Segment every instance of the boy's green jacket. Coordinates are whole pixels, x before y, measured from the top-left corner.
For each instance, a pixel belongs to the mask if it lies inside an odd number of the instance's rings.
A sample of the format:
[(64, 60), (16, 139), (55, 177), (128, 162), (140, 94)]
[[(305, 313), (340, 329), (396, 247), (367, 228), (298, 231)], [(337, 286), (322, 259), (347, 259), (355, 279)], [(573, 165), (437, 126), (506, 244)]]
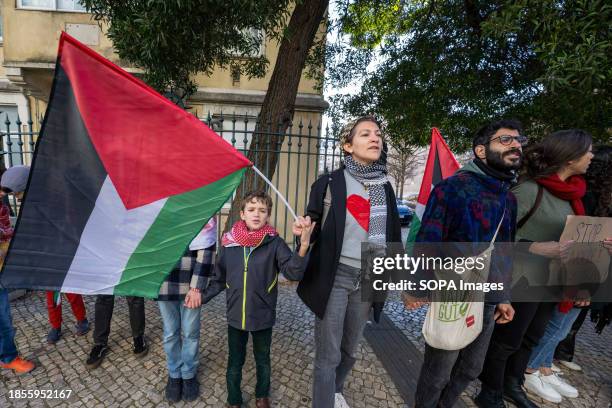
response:
[(226, 288), (227, 314), (227, 321), (229, 325), (235, 328), (248, 331), (257, 331), (272, 327), (275, 323), (278, 292), (277, 288), (278, 276), (281, 272), (288, 280), (301, 280), (307, 263), (307, 256), (302, 258), (297, 253), (293, 253), (283, 239), (278, 236), (272, 236), (266, 235), (257, 247), (245, 247), (233, 244), (221, 248), (217, 258), (213, 277), (202, 295), (202, 302), (206, 303)]

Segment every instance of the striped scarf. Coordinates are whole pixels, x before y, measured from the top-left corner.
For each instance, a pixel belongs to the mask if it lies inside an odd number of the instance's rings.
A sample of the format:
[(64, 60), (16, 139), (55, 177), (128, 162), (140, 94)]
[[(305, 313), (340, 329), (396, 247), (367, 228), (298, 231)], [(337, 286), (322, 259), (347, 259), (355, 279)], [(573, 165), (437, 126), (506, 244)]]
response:
[(350, 155), (344, 157), (344, 163), (349, 173), (359, 182), (363, 185), (368, 193), (370, 205), (370, 215), (368, 233), (368, 241), (377, 245), (386, 246), (386, 230), (387, 208), (386, 195), (384, 186), (388, 182), (386, 166), (379, 160), (367, 166), (357, 163)]

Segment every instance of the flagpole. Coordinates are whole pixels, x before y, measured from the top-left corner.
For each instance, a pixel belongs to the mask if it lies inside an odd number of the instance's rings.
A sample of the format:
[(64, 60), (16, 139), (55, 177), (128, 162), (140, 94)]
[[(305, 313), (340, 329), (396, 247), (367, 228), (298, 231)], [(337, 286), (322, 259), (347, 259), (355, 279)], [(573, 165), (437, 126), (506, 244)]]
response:
[(258, 168), (253, 165), (252, 168), (274, 191), (282, 202), (283, 202), (296, 221), (298, 217), (295, 212), (289, 204), (285, 197), (284, 197), (270, 181)]

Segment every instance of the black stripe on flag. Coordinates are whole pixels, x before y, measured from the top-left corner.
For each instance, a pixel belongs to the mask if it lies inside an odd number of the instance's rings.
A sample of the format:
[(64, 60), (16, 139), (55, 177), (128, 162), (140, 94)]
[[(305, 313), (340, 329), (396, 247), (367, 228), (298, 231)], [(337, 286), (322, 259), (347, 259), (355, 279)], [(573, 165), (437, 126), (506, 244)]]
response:
[(441, 167), (439, 159), (439, 155), (437, 149), (438, 147), (436, 143), (436, 148), (434, 152), (435, 154), (433, 169), (432, 180), (432, 186), (434, 186), (443, 180)]
[(38, 141), (27, 191), (16, 229), (2, 273), (2, 284), (7, 287), (55, 290), (60, 288), (79, 245), (81, 235), (94, 207), (97, 198), (107, 174), (92, 144), (80, 114), (69, 80), (58, 59), (49, 104)]

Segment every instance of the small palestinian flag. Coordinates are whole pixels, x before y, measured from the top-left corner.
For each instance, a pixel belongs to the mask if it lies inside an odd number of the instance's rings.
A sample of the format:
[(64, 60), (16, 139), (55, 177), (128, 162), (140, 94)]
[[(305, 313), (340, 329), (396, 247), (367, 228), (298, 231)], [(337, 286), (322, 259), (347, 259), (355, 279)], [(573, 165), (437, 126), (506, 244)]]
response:
[(54, 292), (53, 293), (53, 303), (56, 307), (60, 305), (61, 303), (61, 292), (56, 291)]
[(33, 162), (26, 195), (2, 274), (2, 282), (6, 287), (40, 289), (83, 294), (107, 294), (157, 297), (160, 286), (188, 245), (209, 219), (230, 197), (250, 163), (246, 158), (194, 116), (182, 110), (142, 82), (64, 33), (60, 40), (53, 87)]
[(421, 184), (414, 216), (411, 224), (409, 233), (406, 244), (406, 249), (411, 253), (412, 244), (415, 240), (421, 225), (421, 220), (431, 191), (436, 184), (454, 174), (460, 168), (459, 164), (437, 128), (433, 128), (430, 147), (426, 164), (425, 170)]

